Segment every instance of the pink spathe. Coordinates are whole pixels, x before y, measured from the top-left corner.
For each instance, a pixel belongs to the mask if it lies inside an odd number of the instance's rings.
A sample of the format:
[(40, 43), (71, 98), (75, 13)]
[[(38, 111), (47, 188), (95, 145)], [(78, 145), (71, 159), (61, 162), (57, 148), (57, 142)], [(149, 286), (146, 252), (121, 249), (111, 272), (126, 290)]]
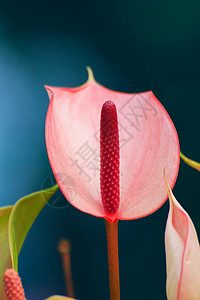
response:
[[(52, 169), (59, 186), (67, 200), (74, 206), (80, 210), (98, 217), (105, 218), (112, 222), (122, 219), (126, 220), (140, 218), (152, 213), (158, 209), (168, 198), (163, 179), (163, 169), (166, 168), (166, 173), (170, 186), (174, 186), (178, 174), (180, 151), (178, 137), (174, 126), (168, 114), (152, 92), (131, 94), (113, 91), (102, 86), (95, 81), (91, 70), (89, 68), (89, 80), (83, 85), (76, 88), (70, 88), (46, 87), (50, 98), (50, 102), (46, 119), (46, 126), (45, 130), (47, 151)], [(114, 215), (106, 212), (102, 203), (100, 191), (100, 117), (103, 104), (108, 99), (115, 104), (118, 114), (119, 139), (120, 145), (120, 201), (118, 210)], [(77, 189), (76, 196), (72, 196), (69, 185), (63, 178), (63, 174), (72, 177), (76, 184)]]

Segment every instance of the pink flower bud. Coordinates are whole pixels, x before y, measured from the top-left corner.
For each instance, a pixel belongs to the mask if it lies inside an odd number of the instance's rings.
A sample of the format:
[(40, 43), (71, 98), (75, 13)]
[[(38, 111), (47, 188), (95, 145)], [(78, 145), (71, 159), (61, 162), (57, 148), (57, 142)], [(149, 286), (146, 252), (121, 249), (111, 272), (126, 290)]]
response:
[(17, 272), (13, 269), (7, 269), (4, 274), (4, 286), (7, 299), (8, 300), (26, 300), (25, 296), (24, 291), (21, 280)]

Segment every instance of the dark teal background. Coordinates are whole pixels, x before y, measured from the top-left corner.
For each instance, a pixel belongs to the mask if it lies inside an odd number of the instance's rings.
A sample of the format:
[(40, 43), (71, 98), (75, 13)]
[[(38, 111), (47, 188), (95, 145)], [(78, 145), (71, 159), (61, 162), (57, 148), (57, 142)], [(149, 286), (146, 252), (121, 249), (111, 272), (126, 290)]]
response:
[[(182, 151), (192, 158), (200, 161), (200, 126), (199, 122), (200, 108), (199, 90), (200, 86), (200, 4), (199, 0), (184, 1), (148, 1), (90, 0), (24, 1), (2, 1), (0, 15), (0, 171), (1, 205), (13, 204), (19, 198), (27, 194), (40, 189), (46, 177), (52, 173), (47, 157), (44, 138), (44, 123), (49, 100), (42, 85), (75, 86), (85, 83), (87, 76), (85, 66), (90, 64), (98, 82), (114, 90), (128, 92), (152, 90), (167, 110), (178, 131)], [(76, 298), (86, 300), (109, 300), (105, 231), (104, 221), (80, 212), (69, 205), (64, 209), (57, 209), (46, 206), (31, 230), (23, 247), (19, 261), (19, 269), (28, 300), (41, 300), (54, 293), (65, 294), (64, 282), (60, 258), (56, 249), (58, 241), (61, 237), (68, 237), (72, 243), (72, 264)], [(161, 209), (152, 215), (140, 220), (119, 222), (119, 244), (121, 287), (122, 300), (158, 300), (165, 299), (165, 278), (164, 230), (168, 211), (168, 202)], [(192, 218), (198, 233), (200, 233), (200, 199), (199, 195), (200, 173), (181, 163), (179, 175), (174, 191), (177, 198)]]

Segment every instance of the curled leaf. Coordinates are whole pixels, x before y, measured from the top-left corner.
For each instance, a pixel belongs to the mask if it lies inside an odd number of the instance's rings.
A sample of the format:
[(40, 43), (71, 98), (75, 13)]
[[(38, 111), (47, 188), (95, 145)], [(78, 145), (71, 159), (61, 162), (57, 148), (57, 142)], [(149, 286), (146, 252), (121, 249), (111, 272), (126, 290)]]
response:
[(170, 209), (167, 222), (165, 236), (166, 259), (167, 269), (167, 285), (166, 287), (168, 300), (200, 300), (200, 251), (199, 244), (195, 228), (188, 214), (181, 206), (175, 198), (165, 176), (165, 181), (170, 202)]

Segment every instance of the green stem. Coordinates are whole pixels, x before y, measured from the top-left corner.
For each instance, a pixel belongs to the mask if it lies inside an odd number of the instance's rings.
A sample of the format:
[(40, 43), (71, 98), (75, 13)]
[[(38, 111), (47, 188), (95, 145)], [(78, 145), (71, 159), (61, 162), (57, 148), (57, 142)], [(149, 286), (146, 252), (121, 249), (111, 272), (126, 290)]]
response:
[(120, 300), (120, 290), (119, 269), (118, 248), (118, 222), (114, 223), (110, 223), (109, 221), (105, 220), (106, 227), (107, 241), (108, 257), (109, 275), (110, 295), (110, 300)]

